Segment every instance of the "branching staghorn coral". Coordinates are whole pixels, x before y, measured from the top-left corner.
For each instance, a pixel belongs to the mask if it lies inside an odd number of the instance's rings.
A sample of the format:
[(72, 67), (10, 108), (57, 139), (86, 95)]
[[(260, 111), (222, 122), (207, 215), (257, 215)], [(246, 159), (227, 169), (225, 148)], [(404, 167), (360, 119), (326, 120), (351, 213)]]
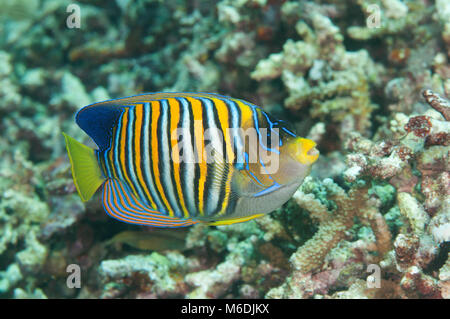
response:
[(323, 263), (326, 256), (346, 235), (346, 231), (353, 226), (355, 218), (359, 218), (363, 223), (369, 224), (375, 235), (377, 243), (377, 249), (380, 257), (384, 255), (390, 248), (391, 244), (391, 236), (385, 220), (376, 207), (375, 203), (369, 199), (367, 187), (357, 188), (353, 188), (347, 193), (330, 179), (325, 179), (323, 183), (329, 193), (328, 198), (334, 201), (337, 208), (332, 212), (323, 204), (311, 194), (305, 194), (300, 190), (293, 196), (299, 206), (309, 211), (312, 217), (319, 221), (319, 228), (315, 235), (302, 246), (290, 257), (293, 268), (304, 273), (317, 270)]
[[(349, 287), (358, 280), (365, 277), (365, 268), (370, 264), (380, 262), (391, 248), (391, 234), (385, 219), (380, 211), (382, 200), (375, 197), (373, 189), (366, 185), (353, 187), (347, 192), (330, 179), (326, 179), (321, 182), (314, 181), (310, 176), (294, 196), (294, 201), (302, 208), (308, 211), (313, 219), (319, 222), (318, 231), (290, 257), (292, 272), (283, 285), (272, 289), (266, 294), (266, 298), (306, 298), (327, 296), (331, 290), (337, 289), (342, 290), (343, 286)], [(358, 239), (350, 241), (351, 233), (361, 225), (367, 229), (364, 234), (357, 235)]]

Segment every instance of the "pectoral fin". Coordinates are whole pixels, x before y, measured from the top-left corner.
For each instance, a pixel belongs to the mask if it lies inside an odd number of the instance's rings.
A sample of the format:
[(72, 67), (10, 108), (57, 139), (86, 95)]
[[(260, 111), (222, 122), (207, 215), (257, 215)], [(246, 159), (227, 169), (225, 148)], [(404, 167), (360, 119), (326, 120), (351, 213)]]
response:
[(234, 192), (243, 196), (253, 196), (270, 188), (274, 183), (269, 176), (261, 176), (261, 174), (257, 174), (256, 171), (257, 168), (253, 165), (244, 165), (242, 169), (235, 169), (231, 185)]
[[(275, 190), (279, 185), (271, 179), (270, 175), (262, 175), (257, 173), (259, 167), (257, 163), (245, 163), (241, 165), (235, 165), (225, 162), (222, 155), (213, 149), (212, 155), (214, 160), (210, 163), (208, 163), (208, 172), (213, 180), (212, 187), (229, 187), (230, 197), (236, 199), (241, 196), (260, 196), (267, 192)], [(227, 183), (229, 177), (231, 179), (231, 183)], [(226, 180), (222, 177), (227, 176)], [(248, 161), (248, 156), (245, 160)]]

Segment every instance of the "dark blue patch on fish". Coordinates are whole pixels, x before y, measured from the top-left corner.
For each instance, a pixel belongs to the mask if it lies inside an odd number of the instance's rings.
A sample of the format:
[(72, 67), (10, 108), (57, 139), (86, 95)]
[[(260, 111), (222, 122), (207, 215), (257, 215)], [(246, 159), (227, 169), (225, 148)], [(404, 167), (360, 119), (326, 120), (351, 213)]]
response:
[(92, 138), (99, 148), (100, 152), (109, 149), (112, 138), (113, 129), (124, 110), (122, 107), (100, 106), (94, 107), (86, 107), (80, 110), (76, 115), (76, 123)]

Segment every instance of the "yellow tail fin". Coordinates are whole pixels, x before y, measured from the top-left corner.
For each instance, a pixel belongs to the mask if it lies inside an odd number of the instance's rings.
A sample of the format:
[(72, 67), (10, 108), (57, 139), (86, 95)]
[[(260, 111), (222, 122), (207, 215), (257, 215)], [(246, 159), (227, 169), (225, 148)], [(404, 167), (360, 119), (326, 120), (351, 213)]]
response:
[(105, 180), (101, 172), (96, 155), (94, 150), (86, 146), (67, 135), (63, 133), (65, 140), (69, 158), (71, 163), (73, 179), (78, 192), (83, 201), (88, 201), (102, 184)]

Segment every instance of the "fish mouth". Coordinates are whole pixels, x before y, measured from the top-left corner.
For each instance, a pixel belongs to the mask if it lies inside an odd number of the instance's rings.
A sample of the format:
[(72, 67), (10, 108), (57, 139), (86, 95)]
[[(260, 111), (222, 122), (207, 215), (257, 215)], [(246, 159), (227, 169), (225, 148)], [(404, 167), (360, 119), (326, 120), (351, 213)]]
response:
[(297, 160), (301, 163), (306, 165), (310, 165), (314, 163), (318, 158), (319, 156), (319, 152), (316, 148), (316, 143), (313, 141), (308, 139), (300, 138), (299, 141), (301, 147), (299, 147), (300, 152), (297, 155)]
[(320, 152), (314, 147), (313, 148), (306, 152), (307, 156), (314, 157), (317, 159), (318, 155), (319, 157)]

